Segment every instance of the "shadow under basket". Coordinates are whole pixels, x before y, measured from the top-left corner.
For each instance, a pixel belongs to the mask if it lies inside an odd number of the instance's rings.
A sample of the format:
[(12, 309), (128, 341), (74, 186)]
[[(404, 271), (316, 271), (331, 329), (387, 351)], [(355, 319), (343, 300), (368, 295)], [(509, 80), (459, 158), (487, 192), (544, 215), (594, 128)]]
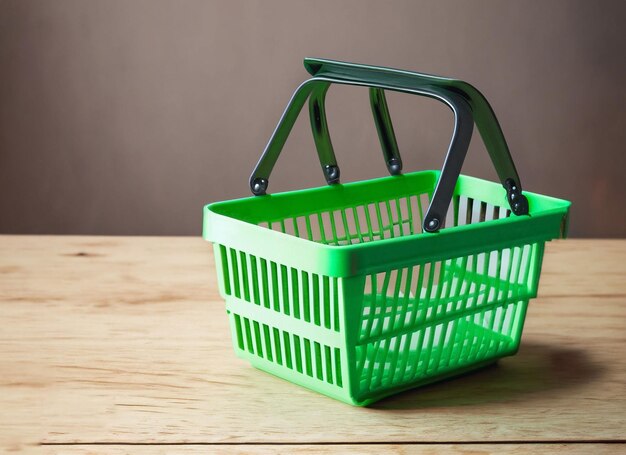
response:
[(517, 352), (529, 299), (536, 297), (545, 241), (565, 236), (570, 202), (527, 192), (529, 215), (512, 216), (500, 184), (460, 175), (442, 228), (436, 233), (422, 232), (422, 224), (439, 178), (439, 171), (425, 171), (371, 180), (216, 203), (205, 206), (204, 238), (214, 243), (219, 290), (226, 303), (234, 347), (238, 355), (260, 369), (352, 405), (366, 405), (394, 393), (472, 370)]

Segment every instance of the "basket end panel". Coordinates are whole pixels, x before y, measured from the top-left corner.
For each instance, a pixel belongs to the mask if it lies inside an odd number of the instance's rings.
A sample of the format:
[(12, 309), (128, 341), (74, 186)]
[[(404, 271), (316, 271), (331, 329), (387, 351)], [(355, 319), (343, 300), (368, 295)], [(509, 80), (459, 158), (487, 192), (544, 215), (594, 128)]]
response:
[(274, 322), (269, 310), (254, 310), (250, 311), (231, 299), (229, 314), (233, 343), (237, 356), (248, 361), (255, 367), (293, 383), (350, 404), (356, 404), (351, 395), (347, 380), (348, 370), (345, 360), (345, 349), (338, 337), (328, 337), (324, 330), (301, 323), (297, 324), (279, 316)]

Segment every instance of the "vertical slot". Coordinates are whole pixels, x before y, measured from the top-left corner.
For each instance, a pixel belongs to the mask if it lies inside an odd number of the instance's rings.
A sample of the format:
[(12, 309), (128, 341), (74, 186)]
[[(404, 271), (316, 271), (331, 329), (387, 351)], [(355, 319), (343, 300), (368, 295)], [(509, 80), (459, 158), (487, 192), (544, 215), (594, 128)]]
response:
[(297, 219), (295, 218), (290, 218), (291, 228), (290, 230), (294, 236), (299, 238), (300, 236), (299, 227), (297, 223)]
[(236, 297), (239, 298), (241, 297), (240, 288), (239, 272), (238, 269), (239, 268), (236, 254), (236, 250), (230, 249), (231, 263), (232, 269), (231, 269), (233, 280), (233, 287)]
[(474, 224), (479, 222), (480, 216), (480, 209), (481, 201), (479, 200), (474, 199), (472, 205), (472, 216), (471, 223)]
[(325, 345), (324, 348), (324, 364), (326, 377), (326, 381), (330, 384), (333, 384), (333, 371), (331, 349), (330, 347)]
[(322, 277), (323, 293), (323, 325), (327, 328), (331, 328), (331, 311), (330, 288), (330, 279), (327, 275)]
[(331, 229), (330, 217), (329, 212), (324, 212), (318, 215), (318, 216), (322, 240), (325, 243), (331, 243), (336, 239), (332, 227)]
[(452, 199), (452, 208), (453, 212), (451, 220), (452, 220), (452, 225), (455, 227), (459, 225), (459, 218), (460, 200), (460, 196), (458, 195), (454, 195)]
[[(374, 318), (375, 304), (376, 300), (377, 288), (377, 280), (376, 275), (367, 275), (365, 285), (366, 293), (369, 288), (370, 292), (369, 295), (370, 299), (364, 299), (363, 302), (364, 308), (362, 313), (364, 321), (364, 328), (362, 334), (361, 334), (363, 338), (369, 337), (371, 334)], [(369, 306), (365, 306), (368, 304), (369, 302)]]
[(270, 265), (271, 275), (271, 279), (272, 295), (271, 293), (272, 301), (272, 306), (274, 310), (280, 312), (279, 290), (278, 273), (277, 264), (271, 260)]
[(419, 203), (419, 197), (414, 195), (409, 197), (409, 209), (412, 214), (412, 219), (411, 217), (412, 225), (412, 233), (422, 233), (422, 218), (421, 211)]
[(301, 271), (301, 278), (302, 276), (301, 282), (303, 310), (303, 314), (305, 322), (310, 322), (311, 318), (310, 317), (310, 302), (309, 279), (309, 275), (306, 271)]
[(442, 224), (441, 228), (444, 228), (453, 227), (454, 223), (454, 212), (453, 199), (451, 199), (451, 200), (446, 211), (446, 213), (443, 220), (442, 219)]
[(249, 319), (244, 317), (243, 319), (244, 321), (244, 327), (245, 339), (247, 347), (248, 352), (254, 354), (254, 351), (252, 341), (252, 333)]
[(390, 386), (394, 384), (394, 379), (397, 372), (398, 362), (401, 356), (401, 350), (404, 346), (404, 340), (407, 334), (404, 334), (393, 338), (393, 348), (390, 348), (390, 351), (387, 357), (389, 360), (389, 374), (387, 375), (386, 386)]
[(411, 340), (410, 350), (416, 352), (416, 357), (410, 363), (405, 376), (408, 381), (415, 378), (418, 369), (421, 364), (421, 359), (423, 355), (422, 345), (422, 341), (424, 336), (424, 330), (419, 330)]
[(296, 370), (301, 373), (303, 373), (302, 362), (302, 355), (301, 348), (300, 337), (296, 335), (293, 335), (294, 346)]
[(239, 315), (235, 314), (234, 315), (235, 329), (238, 348), (242, 350), (244, 349), (243, 332), (242, 333), (241, 319)]
[(342, 220), (344, 224), (344, 229), (346, 233), (347, 244), (358, 243), (357, 239), (359, 234), (358, 234), (355, 216), (356, 212), (354, 208), (348, 208), (342, 211)]
[(378, 206), (373, 203), (367, 205), (368, 209), (366, 215), (371, 225), (370, 229), (372, 234), (371, 235), (370, 240), (376, 240), (382, 238), (382, 228), (380, 225), (380, 219), (378, 213)]
[(468, 204), (467, 197), (463, 196), (459, 196), (458, 202), (458, 206), (456, 218), (456, 226), (467, 225), (467, 218)]
[(413, 230), (411, 209), (408, 201), (408, 197), (403, 197), (396, 201), (399, 203), (398, 210), (400, 214), (401, 224), (402, 222), (401, 228), (403, 235), (412, 235), (415, 231)]
[(285, 218), (287, 219), (282, 219), (280, 220), (281, 228), (281, 232), (293, 236), (295, 235), (293, 219), (291, 218)]
[(355, 208), (357, 213), (356, 218), (356, 221), (359, 233), (359, 237), (360, 241), (366, 241), (365, 239), (369, 240), (371, 237), (371, 231), (369, 227), (369, 223), (367, 220), (365, 207), (361, 205)]
[(395, 317), (398, 307), (398, 292), (401, 278), (399, 276), (400, 270), (393, 269), (386, 274), (389, 276), (388, 287), (385, 293), (385, 297), (384, 310), (386, 314), (383, 330), (390, 330), (393, 328), (395, 321)]
[(391, 234), (392, 237), (398, 237), (403, 235), (401, 228), (401, 222), (402, 224), (400, 213), (398, 209), (398, 203), (397, 199), (390, 201), (386, 201), (387, 210), (389, 215), (390, 223), (393, 228)]
[(287, 267), (285, 265), (281, 265), (281, 285), (282, 295), (283, 313), (287, 315), (291, 315), (289, 286), (288, 271)]
[(273, 328), (272, 331), (273, 340), (274, 344), (274, 351), (276, 355), (276, 361), (279, 365), (283, 365), (283, 359), (281, 343), (279, 330), (277, 328)]
[(274, 358), (272, 350), (272, 344), (269, 327), (265, 324), (264, 323), (262, 327), (263, 329), (264, 343), (266, 355), (268, 360), (272, 362), (274, 361)]
[(375, 370), (372, 375), (372, 378), (370, 382), (370, 391), (380, 387), (382, 383), (382, 379), (384, 374), (387, 369), (387, 359), (391, 352), (395, 343), (395, 338), (390, 339), (386, 338), (381, 340), (377, 343), (379, 346), (378, 353), (381, 354), (376, 356), (376, 360), (377, 364)]
[(342, 218), (342, 212), (338, 211), (331, 211), (331, 225), (333, 229), (333, 234), (335, 238), (335, 242), (340, 245), (345, 244), (348, 237), (347, 232), (345, 228), (345, 224)]
[(320, 315), (320, 288), (319, 275), (315, 274), (311, 274), (312, 281), (313, 299), (313, 320), (316, 325), (321, 326)]
[(299, 291), (298, 276), (298, 270), (291, 268), (290, 271), (291, 275), (290, 280), (292, 293), (293, 313), (295, 318), (300, 319), (300, 312), (301, 314), (300, 305)]
[(253, 321), (254, 337), (254, 341), (256, 349), (257, 355), (260, 357), (264, 357), (263, 350), (263, 348), (261, 340), (261, 333), (259, 324), (257, 321)]
[(391, 222), (389, 214), (388, 201), (383, 202), (379, 202), (376, 206), (377, 214), (379, 221), (380, 228), (381, 234), (381, 238), (392, 238), (392, 229)]
[(516, 304), (510, 304), (506, 306), (506, 311), (503, 320), (502, 332), (504, 336), (511, 337), (512, 322), (514, 313), (514, 309), (516, 306)]
[(305, 338), (303, 338), (304, 352), (305, 361), (306, 373), (308, 376), (313, 377), (313, 364), (311, 348), (311, 343), (309, 339)]
[[(419, 314), (422, 306), (427, 303), (422, 301), (422, 289), (425, 273), (428, 273), (429, 264), (420, 264), (415, 266), (417, 269), (417, 279), (413, 281), (415, 282), (415, 287), (413, 292), (414, 296), (414, 304), (412, 308), (410, 319), (410, 323), (412, 327), (419, 318)], [(411, 283), (411, 287), (414, 285)]]
[(478, 222), (484, 222), (486, 219), (487, 208), (487, 204), (485, 202), (481, 201), (480, 204), (480, 210)]
[(426, 214), (430, 204), (430, 197), (428, 193), (423, 193), (419, 195), (418, 203), (420, 212), (420, 217), (423, 223), (424, 218)]
[(316, 342), (314, 342), (315, 362), (316, 377), (320, 380), (324, 381), (323, 372), (323, 364), (321, 347), (320, 343)]
[(340, 327), (339, 299), (339, 279), (336, 277), (332, 277), (332, 281), (331, 296), (333, 308), (333, 327), (336, 332), (340, 332), (341, 328)]
[(415, 332), (407, 332), (402, 336), (400, 346), (400, 352), (399, 361), (397, 366), (398, 382), (405, 382), (407, 379), (406, 375), (408, 368), (408, 361), (409, 357), (414, 353), (411, 347), (412, 338)]
[(473, 215), (474, 199), (470, 198), (467, 198), (466, 203), (467, 204), (466, 209), (466, 217), (465, 224), (467, 225), (472, 224)]
[(290, 337), (288, 333), (286, 332), (282, 332), (283, 334), (283, 343), (285, 355), (285, 361), (286, 365), (289, 369), (293, 369), (293, 361), (291, 345)]
[(486, 209), (486, 216), (485, 220), (487, 221), (491, 221), (497, 219), (497, 207), (496, 207), (491, 204), (487, 204)]
[(342, 380), (341, 358), (341, 353), (339, 348), (334, 348), (334, 363), (335, 369), (336, 383), (339, 387), (343, 387)]
[(435, 283), (435, 278), (437, 275), (437, 262), (433, 262), (428, 264), (429, 265), (428, 274), (427, 284), (425, 288), (425, 305), (422, 316), (421, 321), (422, 322), (430, 317), (434, 303), (432, 299), (432, 293)]
[(530, 269), (531, 263), (530, 259), (531, 255), (531, 245), (528, 244), (523, 246), (521, 264), (522, 262), (521, 271), (521, 277), (520, 284), (528, 285), (528, 280)]
[(296, 223), (298, 235), (298, 237), (306, 239), (311, 240), (311, 237), (310, 228), (307, 224), (305, 217), (301, 216), (296, 218)]
[(524, 246), (521, 246), (516, 248), (518, 252), (517, 265), (517, 269), (515, 274), (513, 278), (511, 279), (513, 280), (515, 284), (521, 284), (521, 276), (523, 268), (522, 264), (524, 255), (523, 254)]
[(413, 280), (414, 266), (410, 266), (405, 269), (405, 273), (403, 275), (403, 281), (401, 286), (403, 294), (402, 299), (402, 307), (401, 312), (402, 318), (400, 321), (401, 325), (405, 326), (409, 324), (411, 319), (410, 317), (412, 309), (410, 308), (411, 304), (413, 307), (417, 306), (417, 300), (411, 303), (411, 299), (412, 293), (411, 288)]
[(261, 269), (262, 289), (263, 295), (263, 306), (266, 308), (270, 308), (270, 290), (268, 274), (267, 261), (264, 259), (260, 259)]
[(250, 296), (249, 283), (248, 279), (249, 277), (247, 260), (245, 252), (240, 252), (241, 280), (241, 284), (243, 288), (243, 293), (245, 301), (250, 301)]
[(428, 373), (430, 365), (430, 359), (432, 354), (433, 348), (433, 344), (436, 328), (432, 326), (425, 329), (424, 342), (422, 346), (422, 350), (424, 354), (423, 362), (422, 366), (421, 373), (424, 374)]
[(257, 265), (257, 260), (256, 256), (250, 255), (251, 274), (252, 278), (253, 295), (253, 299), (254, 303), (260, 305), (261, 303), (259, 287), (259, 281)]
[(313, 214), (306, 217), (307, 231), (311, 240), (318, 242), (324, 241), (323, 240), (320, 229), (320, 219), (319, 214)]

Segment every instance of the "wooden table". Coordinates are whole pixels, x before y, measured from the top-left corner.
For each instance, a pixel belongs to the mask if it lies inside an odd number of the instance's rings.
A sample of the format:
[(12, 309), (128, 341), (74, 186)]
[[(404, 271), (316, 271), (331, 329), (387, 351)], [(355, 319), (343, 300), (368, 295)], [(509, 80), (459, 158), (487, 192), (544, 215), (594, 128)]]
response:
[(484, 453), (626, 453), (626, 241), (570, 240), (548, 244), (538, 298), (531, 302), (520, 352), (476, 373), (388, 398), (370, 408), (353, 408), (253, 369), (233, 354), (224, 306), (217, 291), (211, 248), (199, 238), (162, 238), (0, 236), (0, 451), (42, 451), (46, 453), (229, 453), (352, 452), (378, 454), (391, 450), (403, 453)]

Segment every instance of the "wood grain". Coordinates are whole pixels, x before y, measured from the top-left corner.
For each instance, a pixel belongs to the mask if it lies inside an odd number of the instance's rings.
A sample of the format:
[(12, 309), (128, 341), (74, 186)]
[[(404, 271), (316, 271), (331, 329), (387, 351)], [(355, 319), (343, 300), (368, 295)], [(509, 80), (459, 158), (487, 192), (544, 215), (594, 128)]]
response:
[[(193, 238), (50, 237), (0, 236), (0, 444), (16, 449), (29, 447), (27, 443), (178, 444), (299, 444), (402, 443), (398, 453), (428, 453), (426, 443), (459, 443), (450, 447), (451, 453), (470, 453), (478, 447), (463, 442), (498, 443), (497, 452), (514, 453), (522, 443), (625, 442), (626, 426), (626, 241), (570, 240), (548, 244), (538, 300), (531, 302), (520, 352), (494, 366), (464, 377), (398, 395), (369, 408), (353, 408), (258, 371), (233, 355), (223, 303), (217, 293), (211, 250), (202, 240)], [(57, 453), (97, 453), (103, 446), (65, 446)], [(149, 453), (180, 452), (178, 446), (161, 449), (141, 448)], [(609, 453), (620, 446), (610, 443), (592, 451)], [(115, 453), (136, 453), (124, 446), (107, 446)], [(270, 449), (264, 445), (255, 449), (259, 454)]]
[(205, 454), (214, 449), (217, 453), (230, 455), (245, 454), (255, 454), (264, 455), (280, 453), (329, 454), (357, 454), (368, 455), (393, 454), (408, 455), (412, 454), (421, 455), (438, 455), (442, 454), (459, 455), (481, 455), (495, 453), (505, 455), (516, 455), (532, 453), (549, 454), (587, 455), (591, 453), (595, 455), (618, 454), (626, 452), (626, 444), (602, 444), (594, 443), (572, 444), (541, 444), (531, 443), (529, 444), (378, 444), (374, 445), (364, 444), (355, 445), (345, 444), (321, 445), (224, 445), (209, 447), (205, 445), (163, 446), (122, 446), (118, 445), (96, 446), (66, 446), (44, 447), (51, 453), (61, 453), (69, 455), (94, 455), (104, 453), (115, 455), (134, 454), (140, 455), (191, 454)]

